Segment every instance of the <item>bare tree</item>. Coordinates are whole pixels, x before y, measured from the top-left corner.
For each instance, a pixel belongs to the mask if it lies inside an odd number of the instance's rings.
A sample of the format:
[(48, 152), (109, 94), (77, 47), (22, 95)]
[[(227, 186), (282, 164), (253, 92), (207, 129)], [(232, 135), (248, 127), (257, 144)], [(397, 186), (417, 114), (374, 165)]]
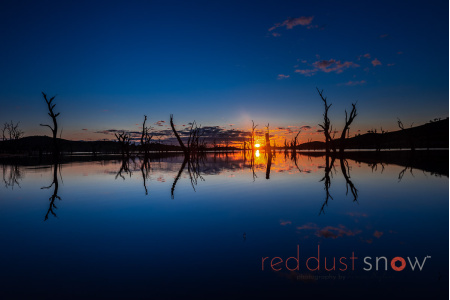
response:
[(115, 135), (121, 147), (121, 153), (123, 158), (125, 155), (126, 154), (128, 158), (130, 154), (129, 151), (129, 147), (131, 142), (131, 138), (129, 134), (124, 132), (120, 133), (115, 133)]
[(252, 121), (252, 125), (251, 140), (251, 147), (252, 151), (254, 151), (255, 145), (255, 130), (258, 125), (255, 125), (253, 119)]
[(342, 131), (339, 145), (340, 147), (340, 151), (341, 155), (344, 151), (345, 147), (345, 140), (347, 132), (349, 132), (350, 126), (357, 115), (356, 104), (357, 103), (352, 103), (352, 109), (349, 116), (348, 117), (347, 110), (345, 110), (345, 125), (343, 130)]
[(317, 88), (316, 88), (324, 104), (324, 115), (323, 113), (324, 119), (323, 124), (319, 124), (319, 126), (323, 129), (325, 137), (325, 145), (326, 153), (329, 154), (330, 150), (330, 145), (332, 146), (334, 150), (333, 141), (330, 134), (332, 130), (332, 128), (330, 124), (330, 120), (328, 116), (328, 112), (332, 104), (328, 104), (327, 102), (327, 98), (323, 96), (323, 90), (321, 91)]
[(141, 147), (144, 151), (144, 155), (147, 156), (148, 156), (150, 142), (153, 136), (150, 133), (151, 127), (146, 127), (147, 116), (145, 114), (144, 116), (144, 120), (142, 129), (141, 142)]
[(173, 121), (173, 114), (171, 114), (170, 117), (170, 123), (172, 130), (178, 141), (186, 157), (190, 156), (189, 155), (189, 152), (187, 147), (184, 144), (176, 130)]
[(9, 138), (9, 140), (17, 140), (24, 136), (24, 132), (19, 128), (19, 123), (21, 122), (17, 122), (15, 125), (11, 119), (10, 123), (4, 123), (4, 126), (2, 130), (2, 136), (3, 140), (8, 140), (8, 136)]
[(54, 114), (54, 109), (56, 105), (57, 104), (52, 104), (53, 101), (56, 96), (54, 96), (48, 100), (46, 95), (43, 91), (42, 93), (43, 97), (47, 104), (49, 112), (48, 113), (51, 118), (52, 118), (53, 124), (53, 128), (49, 125), (45, 124), (40, 124), (40, 126), (45, 126), (50, 128), (52, 132), (53, 138), (53, 153), (55, 156), (59, 155), (58, 143), (57, 139), (58, 127), (57, 120), (56, 118), (61, 114), (59, 113)]

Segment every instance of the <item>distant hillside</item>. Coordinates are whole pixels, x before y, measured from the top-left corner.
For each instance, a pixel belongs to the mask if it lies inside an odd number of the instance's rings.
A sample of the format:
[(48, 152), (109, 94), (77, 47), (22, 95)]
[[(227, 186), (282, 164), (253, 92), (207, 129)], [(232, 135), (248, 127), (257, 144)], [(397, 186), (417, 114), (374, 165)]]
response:
[[(346, 149), (399, 149), (397, 148), (409, 149), (413, 146), (415, 148), (448, 148), (449, 144), (449, 119), (429, 123), (419, 126), (397, 131), (384, 133), (377, 133), (373, 132), (360, 135), (346, 139)], [(52, 139), (47, 136), (31, 136), (22, 138), (18, 140), (0, 141), (0, 153), (18, 153), (38, 155), (40, 153), (48, 153), (52, 151)], [(100, 153), (120, 153), (120, 144), (114, 141), (73, 141), (62, 139), (58, 139), (61, 151), (68, 153), (77, 152)], [(325, 142), (315, 141), (314, 142), (304, 143), (296, 147), (300, 150), (320, 150), (325, 148)], [(155, 143), (150, 145), (150, 151), (181, 151), (181, 147), (177, 146)], [(237, 148), (217, 147), (216, 151), (231, 150), (237, 150)], [(130, 151), (137, 151), (137, 146), (131, 144)], [(336, 146), (339, 147), (339, 140), (335, 140)]]
[[(373, 132), (360, 135), (346, 139), (346, 149), (410, 149), (411, 147), (418, 148), (449, 148), (449, 119), (438, 121), (402, 130), (384, 133)], [(314, 141), (316, 142), (303, 143), (297, 147), (301, 150), (324, 149), (326, 143)], [(335, 140), (337, 148), (339, 146), (339, 140)]]
[[(0, 153), (25, 153), (32, 154), (47, 153), (52, 151), (52, 138), (45, 136), (29, 136), (31, 137), (26, 137), (16, 140), (0, 141)], [(67, 153), (78, 152), (103, 153), (120, 153), (120, 146), (118, 142), (112, 141), (74, 141), (62, 139), (58, 139), (60, 150)], [(151, 151), (179, 150), (179, 147), (155, 143), (150, 146)], [(130, 147), (131, 151), (136, 150), (136, 146), (132, 145)]]

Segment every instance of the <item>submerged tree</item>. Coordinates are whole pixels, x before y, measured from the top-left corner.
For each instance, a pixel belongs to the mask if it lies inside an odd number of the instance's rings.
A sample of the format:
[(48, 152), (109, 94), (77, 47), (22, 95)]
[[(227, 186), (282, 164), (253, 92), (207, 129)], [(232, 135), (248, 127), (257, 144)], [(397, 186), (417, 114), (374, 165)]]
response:
[(182, 149), (182, 150), (185, 155), (185, 157), (187, 157), (189, 156), (189, 152), (187, 147), (184, 144), (181, 138), (175, 128), (173, 121), (173, 114), (171, 114), (170, 117), (170, 124), (173, 132), (175, 136), (176, 137), (179, 144)]
[(332, 129), (328, 115), (328, 111), (330, 108), (332, 104), (328, 104), (327, 102), (327, 98), (323, 96), (323, 90), (321, 91), (317, 88), (316, 88), (324, 104), (324, 113), (323, 115), (324, 119), (323, 124), (319, 124), (319, 125), (323, 130), (325, 137), (325, 149), (327, 154), (331, 153), (330, 152), (330, 147), (331, 145), (335, 151), (335, 149), (333, 143), (333, 141), (330, 134), (332, 130)]
[[(321, 91), (317, 88), (316, 88), (324, 104), (324, 115), (323, 113), (324, 119), (323, 124), (318, 124), (323, 130), (325, 137), (325, 143), (326, 153), (329, 154), (331, 147), (335, 153), (336, 151), (336, 147), (334, 139), (334, 135), (336, 134), (336, 131), (333, 131), (330, 120), (328, 116), (328, 112), (332, 104), (328, 104), (327, 98), (323, 96), (323, 90)], [(345, 146), (345, 140), (350, 128), (350, 126), (357, 115), (356, 103), (352, 103), (352, 109), (349, 116), (346, 109), (345, 112), (345, 124), (340, 136), (339, 146), (341, 154), (344, 152)], [(331, 133), (334, 133), (332, 138)]]
[(150, 142), (153, 136), (151, 134), (150, 136), (150, 131), (151, 127), (147, 127), (146, 125), (147, 117), (148, 116), (144, 115), (144, 120), (142, 129), (141, 140), (141, 147), (144, 151), (144, 155), (148, 157), (149, 151)]
[(131, 141), (131, 137), (128, 133), (124, 132), (120, 133), (115, 133), (115, 135), (121, 147), (121, 151), (122, 157), (125, 157), (125, 153), (128, 158), (130, 154), (129, 152), (129, 148)]
[(340, 151), (341, 155), (344, 151), (345, 147), (345, 141), (347, 132), (349, 132), (350, 126), (357, 115), (356, 104), (357, 103), (352, 103), (352, 109), (349, 116), (348, 117), (347, 110), (345, 110), (345, 123), (344, 128), (342, 131), (339, 145), (340, 147)]
[(255, 130), (258, 125), (255, 125), (253, 119), (252, 121), (252, 125), (251, 140), (251, 150), (254, 151), (255, 145)]
[(59, 155), (59, 151), (57, 138), (58, 128), (57, 120), (56, 118), (61, 114), (59, 113), (54, 114), (54, 109), (56, 105), (57, 104), (52, 104), (53, 101), (56, 96), (54, 96), (48, 100), (46, 95), (43, 91), (42, 93), (43, 97), (47, 104), (49, 110), (48, 114), (52, 119), (53, 123), (53, 127), (49, 125), (45, 124), (40, 124), (40, 126), (43, 126), (48, 127), (51, 129), (53, 138), (53, 152), (54, 156), (58, 156)]

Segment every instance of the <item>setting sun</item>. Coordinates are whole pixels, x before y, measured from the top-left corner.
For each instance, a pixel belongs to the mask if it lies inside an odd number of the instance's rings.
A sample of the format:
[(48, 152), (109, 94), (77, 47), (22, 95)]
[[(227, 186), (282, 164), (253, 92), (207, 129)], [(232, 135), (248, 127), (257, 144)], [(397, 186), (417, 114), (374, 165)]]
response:
[(258, 148), (260, 147), (260, 144), (255, 144), (255, 147)]

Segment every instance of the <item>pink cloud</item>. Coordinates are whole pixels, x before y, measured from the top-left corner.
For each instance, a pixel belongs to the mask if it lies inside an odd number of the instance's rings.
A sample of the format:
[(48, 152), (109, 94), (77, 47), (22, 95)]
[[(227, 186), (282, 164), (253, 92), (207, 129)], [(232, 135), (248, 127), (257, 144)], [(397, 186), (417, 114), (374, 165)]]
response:
[(342, 225), (337, 226), (339, 227), (327, 226), (323, 228), (322, 229), (315, 224), (313, 223), (309, 223), (302, 226), (298, 226), (296, 230), (316, 230), (315, 235), (319, 237), (337, 239), (335, 238), (346, 236), (354, 236), (362, 232), (361, 230), (351, 230)]
[(373, 237), (380, 238), (383, 234), (384, 233), (376, 230), (373, 235), (375, 236)]
[(289, 221), (280, 220), (280, 225), (282, 225), (283, 226), (292, 224), (292, 222), (288, 220)]
[(287, 29), (291, 29), (294, 27), (299, 25), (311, 27), (307, 25), (310, 25), (314, 17), (314, 16), (307, 17), (301, 16), (303, 17), (294, 18), (290, 18), (286, 20), (281, 23), (276, 23), (273, 27), (269, 28), (269, 31), (272, 31), (280, 27), (286, 27)]
[(347, 62), (342, 62), (339, 60), (337, 61), (333, 59), (329, 59), (331, 60), (323, 60), (313, 63), (314, 66), (320, 70), (326, 73), (332, 72), (341, 73), (346, 69), (352, 67), (359, 67), (359, 65), (352, 62), (346, 61)]
[(362, 85), (366, 83), (366, 81), (364, 80), (360, 80), (362, 81), (349, 81), (343, 84), (344, 85), (349, 86), (353, 86)]
[(376, 58), (371, 62), (374, 67), (378, 65), (382, 65), (382, 63)]
[(281, 80), (282, 79), (286, 79), (290, 77), (290, 75), (280, 74), (277, 76), (277, 79)]
[(318, 69), (296, 69), (295, 72), (298, 73), (299, 73), (305, 76), (312, 76), (316, 74), (317, 70)]
[(316, 73), (320, 71), (325, 73), (329, 73), (333, 72), (337, 74), (341, 73), (345, 70), (349, 68), (354, 68), (359, 67), (359, 65), (353, 62), (349, 61), (342, 62), (339, 60), (332, 59), (328, 60), (318, 60), (311, 65), (315, 68), (311, 69), (298, 69), (294, 72), (299, 73), (305, 76), (312, 76), (316, 74)]

